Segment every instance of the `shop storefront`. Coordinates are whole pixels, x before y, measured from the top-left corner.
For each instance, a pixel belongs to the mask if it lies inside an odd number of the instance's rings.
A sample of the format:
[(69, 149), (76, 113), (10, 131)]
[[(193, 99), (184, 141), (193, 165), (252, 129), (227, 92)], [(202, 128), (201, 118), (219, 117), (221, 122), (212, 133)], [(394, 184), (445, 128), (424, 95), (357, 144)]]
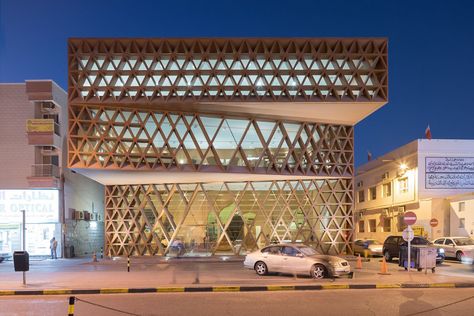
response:
[(45, 256), (50, 255), (49, 241), (54, 236), (58, 241), (58, 255), (60, 255), (61, 243), (61, 225), (59, 221), (59, 194), (58, 190), (0, 190), (0, 253), (9, 253), (22, 248), (22, 214), (21, 210), (25, 210), (26, 224), (26, 249), (31, 256)]

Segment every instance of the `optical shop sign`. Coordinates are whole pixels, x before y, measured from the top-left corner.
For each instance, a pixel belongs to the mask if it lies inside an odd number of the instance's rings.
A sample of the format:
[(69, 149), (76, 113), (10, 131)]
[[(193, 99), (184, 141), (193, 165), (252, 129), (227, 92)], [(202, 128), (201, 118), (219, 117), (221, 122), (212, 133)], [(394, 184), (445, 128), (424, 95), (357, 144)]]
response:
[(425, 157), (425, 185), (426, 189), (474, 189), (474, 157)]
[(21, 210), (26, 210), (26, 223), (37, 223), (58, 222), (58, 190), (0, 190), (0, 223), (20, 223), (22, 220), (22, 215)]

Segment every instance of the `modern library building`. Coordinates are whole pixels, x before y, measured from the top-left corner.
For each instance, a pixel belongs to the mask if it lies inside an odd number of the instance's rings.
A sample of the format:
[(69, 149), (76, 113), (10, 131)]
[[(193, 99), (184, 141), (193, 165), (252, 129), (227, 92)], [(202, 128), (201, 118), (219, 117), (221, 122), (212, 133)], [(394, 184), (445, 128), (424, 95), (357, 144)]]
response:
[(294, 38), (204, 39), (70, 39), (68, 45), (68, 167), (76, 172), (105, 185), (105, 254), (115, 256), (167, 255), (176, 244), (182, 245), (185, 256), (228, 255), (244, 254), (274, 242), (303, 242), (324, 253), (351, 253), (354, 225), (354, 145), (354, 125), (388, 102), (387, 40), (379, 38)]

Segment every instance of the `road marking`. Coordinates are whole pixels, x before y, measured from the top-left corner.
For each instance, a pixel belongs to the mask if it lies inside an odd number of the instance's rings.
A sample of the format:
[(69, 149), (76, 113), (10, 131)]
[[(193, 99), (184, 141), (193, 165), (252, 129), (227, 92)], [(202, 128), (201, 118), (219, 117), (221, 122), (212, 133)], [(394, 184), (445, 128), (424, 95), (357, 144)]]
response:
[(214, 292), (236, 292), (240, 291), (240, 286), (214, 286), (213, 289)]
[(100, 293), (103, 294), (123, 293), (128, 293), (128, 288), (102, 288), (101, 290), (100, 288)]

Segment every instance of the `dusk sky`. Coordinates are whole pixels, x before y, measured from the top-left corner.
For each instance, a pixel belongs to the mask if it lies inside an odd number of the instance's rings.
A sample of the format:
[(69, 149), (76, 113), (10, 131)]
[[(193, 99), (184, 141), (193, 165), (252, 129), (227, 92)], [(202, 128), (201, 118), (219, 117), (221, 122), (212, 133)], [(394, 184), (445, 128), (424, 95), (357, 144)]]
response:
[(357, 125), (355, 133), (355, 165), (366, 162), (368, 150), (376, 157), (424, 135), (425, 129), (429, 123), (434, 138), (474, 138), (474, 59), (474, 1), (333, 1), (243, 1), (158, 1), (119, 0), (111, 1), (96, 1), (0, 0), (0, 82), (22, 82), (29, 79), (52, 79), (65, 89), (67, 88), (67, 38), (72, 37), (360, 37), (387, 37), (389, 42), (389, 103)]

